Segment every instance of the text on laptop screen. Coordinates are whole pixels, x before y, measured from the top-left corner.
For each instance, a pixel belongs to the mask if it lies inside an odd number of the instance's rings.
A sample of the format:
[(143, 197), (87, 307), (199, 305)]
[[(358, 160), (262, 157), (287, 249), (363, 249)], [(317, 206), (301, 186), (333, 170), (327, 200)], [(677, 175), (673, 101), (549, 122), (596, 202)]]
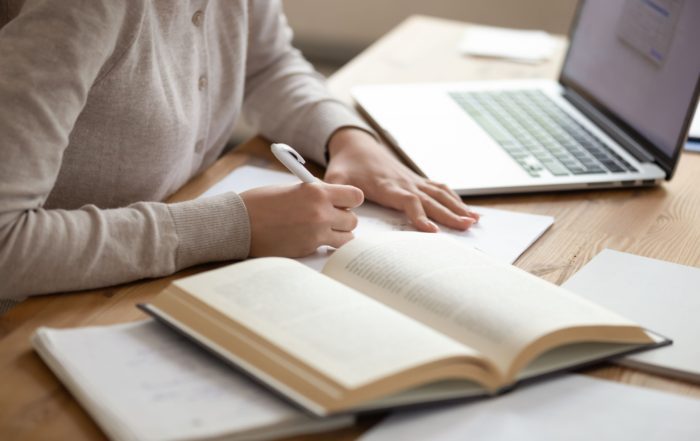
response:
[(660, 149), (669, 157), (673, 155), (700, 73), (700, 0), (627, 0), (623, 1), (589, 0), (582, 5), (567, 60), (561, 77), (592, 98)]

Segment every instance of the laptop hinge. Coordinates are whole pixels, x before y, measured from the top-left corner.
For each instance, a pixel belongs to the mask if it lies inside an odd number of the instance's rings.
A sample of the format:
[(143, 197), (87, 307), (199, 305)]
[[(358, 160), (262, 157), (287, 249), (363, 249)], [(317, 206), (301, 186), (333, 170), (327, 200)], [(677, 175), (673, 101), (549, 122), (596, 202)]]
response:
[(644, 148), (610, 120), (578, 94), (569, 88), (566, 88), (563, 95), (567, 99), (579, 110), (595, 123), (602, 130), (625, 149), (640, 162), (654, 162), (655, 158), (649, 153)]

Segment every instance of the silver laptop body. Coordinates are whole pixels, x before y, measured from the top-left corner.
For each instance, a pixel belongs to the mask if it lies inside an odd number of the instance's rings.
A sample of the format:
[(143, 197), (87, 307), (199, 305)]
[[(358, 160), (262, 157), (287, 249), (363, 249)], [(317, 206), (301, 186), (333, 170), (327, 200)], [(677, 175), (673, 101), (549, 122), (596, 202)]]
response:
[(360, 109), (409, 164), (426, 177), (445, 183), (462, 195), (469, 195), (652, 185), (671, 178), (684, 144), (700, 90), (700, 53), (696, 45), (700, 38), (700, 2), (685, 0), (628, 0), (624, 2), (589, 0), (580, 3), (571, 37), (571, 43), (559, 81), (531, 80), (375, 85), (356, 86), (351, 92)]

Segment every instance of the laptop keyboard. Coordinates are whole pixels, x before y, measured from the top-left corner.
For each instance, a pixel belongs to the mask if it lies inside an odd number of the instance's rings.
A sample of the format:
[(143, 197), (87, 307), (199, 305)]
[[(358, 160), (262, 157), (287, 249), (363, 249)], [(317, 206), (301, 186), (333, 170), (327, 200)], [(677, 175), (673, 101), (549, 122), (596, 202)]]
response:
[(533, 177), (539, 177), (546, 168), (554, 176), (578, 175), (600, 173), (623, 173), (637, 170), (567, 114), (541, 91), (533, 90), (512, 91), (454, 92), (449, 94), (519, 165)]

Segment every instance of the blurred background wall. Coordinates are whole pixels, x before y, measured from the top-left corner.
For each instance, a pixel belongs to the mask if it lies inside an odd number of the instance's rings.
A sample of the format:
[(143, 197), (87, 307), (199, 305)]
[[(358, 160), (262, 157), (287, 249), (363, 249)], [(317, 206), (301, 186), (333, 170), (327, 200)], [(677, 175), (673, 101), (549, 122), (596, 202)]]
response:
[(412, 14), (423, 14), (489, 25), (526, 29), (542, 29), (552, 33), (567, 34), (575, 9), (577, 0), (284, 0), (283, 4), (290, 23), (295, 32), (295, 43), (312, 61), (342, 65), (375, 40)]

